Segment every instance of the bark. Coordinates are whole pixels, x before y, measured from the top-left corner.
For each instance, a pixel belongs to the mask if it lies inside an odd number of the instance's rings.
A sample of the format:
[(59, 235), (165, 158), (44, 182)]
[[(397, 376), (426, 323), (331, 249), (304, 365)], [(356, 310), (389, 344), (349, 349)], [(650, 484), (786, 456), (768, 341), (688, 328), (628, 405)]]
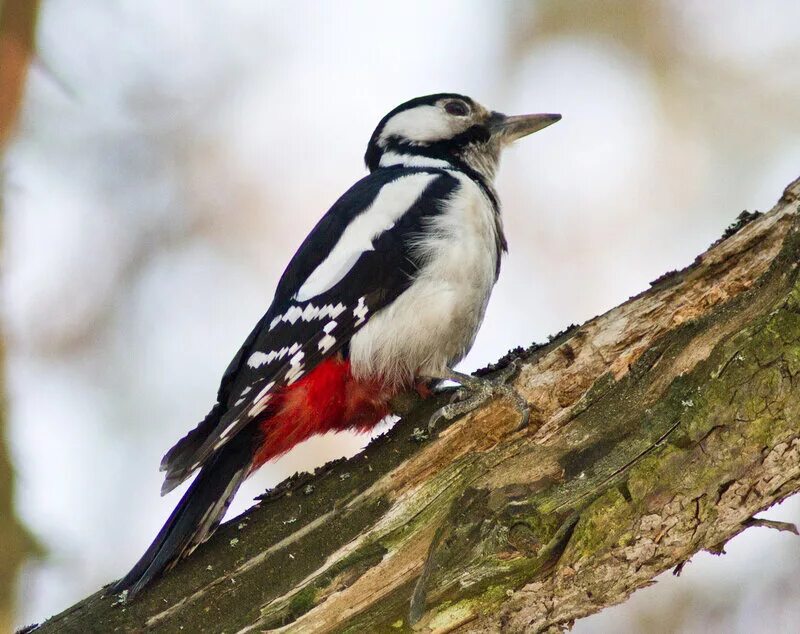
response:
[(751, 526), (765, 524), (752, 516), (800, 489), (800, 179), (789, 186), (772, 212), (756, 217), (746, 216), (689, 268), (663, 276), (645, 292), (605, 314), (553, 338), (550, 343), (512, 353), (522, 364), (514, 386), (535, 406), (530, 427), (517, 431), (517, 412), (502, 398), (428, 436), (426, 417), (449, 396), (419, 404), (387, 434), (352, 459), (327, 465), (315, 474), (296, 476), (267, 494), (256, 508), (222, 527), (212, 539), (130, 605), (99, 592), (45, 623), (42, 632), (180, 631), (387, 632), (529, 632), (563, 629), (579, 618), (621, 601), (665, 570), (681, 564), (701, 549), (720, 553), (726, 541)]
[[(2, 163), (5, 147), (11, 135), (19, 112), (28, 66), (32, 56), (36, 20), (38, 9), (38, 0), (0, 0), (0, 186), (3, 182)], [(11, 631), (14, 620), (13, 613), (17, 572), (27, 557), (37, 550), (35, 543), (16, 517), (14, 510), (14, 481), (12, 465), (6, 443), (6, 431), (7, 423), (4, 401), (0, 401), (0, 632)], [(4, 378), (0, 370), (0, 394), (4, 395)], [(4, 348), (0, 343), (0, 364), (4, 356)], [(2, 198), (0, 194), (0, 218), (2, 218)]]

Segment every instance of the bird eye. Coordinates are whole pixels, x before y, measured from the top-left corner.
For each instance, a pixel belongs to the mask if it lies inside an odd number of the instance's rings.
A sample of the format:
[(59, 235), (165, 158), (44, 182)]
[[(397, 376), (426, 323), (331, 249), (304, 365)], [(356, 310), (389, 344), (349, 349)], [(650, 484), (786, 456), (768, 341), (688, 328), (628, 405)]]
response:
[(446, 103), (444, 107), (446, 112), (451, 115), (458, 116), (465, 116), (469, 114), (469, 108), (465, 102), (461, 101), (451, 101)]

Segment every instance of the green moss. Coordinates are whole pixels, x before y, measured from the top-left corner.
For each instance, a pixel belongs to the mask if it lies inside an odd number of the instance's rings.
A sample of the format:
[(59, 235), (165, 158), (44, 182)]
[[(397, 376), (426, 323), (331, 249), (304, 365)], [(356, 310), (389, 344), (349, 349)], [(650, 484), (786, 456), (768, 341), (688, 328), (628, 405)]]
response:
[[(679, 468), (677, 464), (685, 452), (673, 445), (668, 444), (636, 462), (628, 471), (627, 485), (633, 502), (638, 503), (645, 501), (648, 496), (660, 486), (666, 471), (675, 471)], [(673, 461), (677, 463), (675, 467), (670, 466)]]
[[(793, 377), (800, 369), (800, 351), (794, 343), (800, 340), (800, 315), (789, 310), (784, 305), (782, 309), (775, 311), (724, 344), (721, 350), (714, 355), (717, 359), (717, 370), (711, 373), (710, 379), (693, 401), (695, 406), (682, 425), (691, 440), (698, 442), (714, 427), (744, 420), (755, 420), (762, 416), (774, 401), (781, 398), (785, 391), (792, 388), (787, 382), (784, 371)], [(739, 389), (746, 384), (748, 389)]]
[(436, 612), (436, 613), (427, 625), (430, 630), (434, 631), (441, 630), (448, 631), (471, 616), (478, 613), (480, 610), (476, 609), (480, 604), (480, 599), (467, 599), (458, 602)]
[(288, 607), (287, 614), (287, 622), (292, 622), (313, 608), (316, 604), (317, 590), (313, 585), (305, 588), (293, 596)]
[(500, 604), (507, 599), (509, 594), (512, 590), (500, 585), (489, 585), (480, 595), (454, 602), (448, 602), (439, 605), (436, 612), (426, 626), (429, 631), (447, 630), (477, 614), (489, 614), (495, 612)]
[(760, 366), (765, 366), (774, 362), (782, 355), (784, 341), (778, 326), (777, 320), (773, 318), (769, 323), (754, 336), (748, 346), (757, 360)]
[[(289, 623), (306, 613), (333, 590), (348, 585), (430, 523), (446, 526), (430, 578), (427, 608), (434, 613), (429, 625), (454, 625), (471, 616), (495, 610), (517, 588), (549, 574), (553, 566), (571, 563), (634, 541), (642, 514), (658, 512), (670, 501), (685, 498), (685, 520), (713, 521), (719, 492), (779, 441), (797, 435), (800, 407), (797, 376), (800, 372), (800, 284), (797, 279), (800, 233), (757, 284), (704, 317), (666, 333), (618, 382), (609, 374), (601, 377), (571, 414), (572, 418), (545, 446), (515, 447), (526, 460), (553, 463), (555, 476), (515, 497), (507, 490), (491, 501), (468, 487), (493, 457), (492, 450), (466, 457), (433, 475), (418, 494), (415, 508), (405, 507), (389, 531), (362, 547), (264, 615), (263, 630)], [(235, 550), (226, 545), (241, 533), (223, 526), (214, 540), (160, 582), (159, 591), (123, 609), (86, 609), (71, 616), (82, 631), (108, 631), (127, 623), (144, 623), (147, 615), (176, 603), (208, 581), (207, 562), (222, 570), (275, 544), (310, 519), (334, 509), (349, 509), (348, 502), (420, 448), (411, 437), (448, 395), (425, 402), (387, 436), (373, 442), (365, 453), (349, 462), (329, 465), (314, 477), (282, 487), (249, 516), (255, 520)], [(179, 619), (188, 629), (209, 630), (224, 622), (229, 632), (254, 622), (260, 608), (285, 595), (317, 570), (326, 557), (384, 520), (393, 502), (383, 499), (332, 515), (330, 521), (293, 544), (291, 566), (285, 549), (270, 555), (224, 589), (235, 600), (210, 603), (214, 618), (191, 607), (160, 624), (160, 629), (172, 630)], [(416, 580), (410, 580), (365, 611), (349, 617), (342, 631), (362, 632), (411, 631), (406, 616)], [(719, 343), (708, 359), (677, 379), (664, 391), (662, 370), (673, 367), (703, 337), (734, 330), (739, 332)], [(313, 481), (314, 495), (291, 495), (307, 484)], [(703, 525), (694, 541), (695, 547), (703, 547)], [(298, 525), (287, 525), (286, 519), (297, 517)]]
[[(751, 459), (748, 453), (774, 444), (784, 435), (796, 429), (797, 417), (783, 410), (792, 392), (791, 381), (784, 371), (794, 359), (796, 345), (787, 348), (784, 340), (794, 338), (794, 331), (800, 322), (779, 312), (762, 321), (763, 326), (749, 329), (753, 334), (743, 346), (741, 340), (735, 343), (742, 348), (731, 357), (731, 347), (726, 345), (714, 355), (722, 359), (728, 358), (726, 371), (711, 375), (711, 379), (695, 388), (690, 407), (684, 398), (678, 435), (690, 442), (675, 443), (659, 448), (628, 469), (628, 488), (635, 503), (657, 502), (662, 491), (677, 489), (699, 501), (705, 492), (711, 494), (725, 472), (736, 472), (736, 465)], [(743, 385), (740, 381), (743, 376), (750, 377)], [(739, 439), (732, 443), (726, 437)], [(761, 366), (767, 359), (770, 365)]]
[(616, 384), (613, 373), (607, 372), (594, 381), (575, 409), (576, 414), (581, 412), (588, 408), (593, 403), (599, 400), (609, 392)]
[[(405, 510), (406, 522), (399, 524), (396, 528), (380, 538), (380, 542), (386, 549), (390, 551), (400, 548), (407, 540), (409, 536), (416, 534), (419, 529), (432, 523), (437, 523), (441, 522), (443, 514), (460, 510), (453, 507), (454, 500), (465, 492), (464, 483), (470, 479), (475, 457), (471, 456), (449, 465), (425, 483), (425, 491), (420, 491), (417, 496), (419, 503), (417, 508), (410, 507)], [(434, 498), (438, 501), (435, 505), (428, 503)], [(465, 504), (462, 499), (462, 509)]]
[(375, 542), (363, 546), (334, 564), (329, 569), (315, 584), (318, 588), (328, 584), (337, 576), (346, 571), (356, 571), (363, 574), (363, 572), (380, 562), (388, 551), (382, 544)]
[(523, 515), (515, 515), (511, 518), (503, 518), (503, 522), (507, 522), (509, 541), (516, 550), (529, 555), (534, 555), (553, 538), (563, 522), (563, 516), (555, 513), (542, 513), (535, 509), (531, 509)]
[(616, 488), (606, 492), (598, 498), (582, 512), (571, 538), (565, 554), (565, 559), (575, 561), (585, 558), (618, 542), (623, 541), (632, 517), (632, 508), (621, 493)]
[(787, 348), (784, 352), (784, 361), (785, 361), (787, 370), (792, 377), (796, 377), (800, 372), (800, 346), (796, 345)]
[(557, 514), (550, 513), (548, 514), (537, 513), (526, 517), (526, 522), (527, 525), (543, 544), (546, 544), (553, 538), (563, 522), (563, 518)]
[(502, 601), (507, 597), (508, 590), (504, 587), (499, 585), (490, 585), (481, 597), (483, 601), (491, 603)]
[(796, 434), (800, 417), (797, 416), (800, 412), (796, 411), (800, 408), (795, 402), (795, 411), (786, 411), (784, 413), (789, 415), (779, 417), (767, 416), (762, 417), (750, 422), (745, 432), (745, 441), (747, 444), (761, 448), (770, 446), (775, 444), (787, 436), (792, 434)]
[(330, 590), (330, 586), (339, 578), (340, 584), (342, 575), (349, 578), (344, 582), (347, 586), (373, 566), (380, 562), (387, 550), (377, 542), (362, 547), (336, 563), (322, 575), (290, 598), (288, 602), (282, 605), (272, 606), (261, 611), (261, 615), (264, 619), (266, 629), (288, 624), (292, 622), (313, 608), (316, 604), (319, 596)]
[(787, 308), (782, 310), (776, 315), (772, 325), (784, 341), (788, 343), (800, 341), (800, 308), (796, 309), (791, 309)]
[(791, 291), (787, 297), (786, 305), (787, 309), (791, 310), (795, 312), (800, 312), (800, 282), (796, 283)]

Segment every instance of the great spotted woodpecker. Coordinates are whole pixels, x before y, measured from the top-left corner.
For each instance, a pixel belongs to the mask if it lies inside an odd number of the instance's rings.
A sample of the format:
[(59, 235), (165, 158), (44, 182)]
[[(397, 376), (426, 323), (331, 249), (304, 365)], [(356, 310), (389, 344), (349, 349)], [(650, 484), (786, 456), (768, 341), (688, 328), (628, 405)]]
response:
[(441, 93), (413, 99), (393, 109), (380, 121), (368, 144), (365, 161), (370, 173), (350, 188), (326, 213), (299, 248), (280, 279), (271, 305), (223, 373), (216, 403), (203, 421), (165, 454), (160, 468), (167, 473), (160, 493), (166, 494), (199, 469), (197, 476), (149, 548), (114, 590), (130, 599), (151, 581), (208, 538), (218, 525), (241, 483), (264, 463), (279, 456), (312, 435), (348, 429), (367, 432), (390, 413), (390, 402), (399, 392), (447, 379), (460, 383), (472, 395), (439, 411), (447, 419), (469, 410), (499, 391), (515, 398), (525, 418), (527, 405), (507, 386), (455, 372), (452, 367), (469, 352), (479, 328), (506, 249), (497, 195), (492, 183), (503, 147), (560, 119), (560, 114), (509, 116), (490, 111), (464, 95)]

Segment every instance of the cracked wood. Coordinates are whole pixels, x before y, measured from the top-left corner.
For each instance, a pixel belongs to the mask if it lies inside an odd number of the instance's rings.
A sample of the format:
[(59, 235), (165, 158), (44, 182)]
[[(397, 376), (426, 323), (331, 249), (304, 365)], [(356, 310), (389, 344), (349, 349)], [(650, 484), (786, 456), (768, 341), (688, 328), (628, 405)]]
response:
[(425, 438), (426, 417), (448, 397), (421, 403), (389, 432), (357, 456), (283, 483), (244, 516), (226, 525), (190, 558), (128, 606), (97, 593), (44, 624), (41, 631), (214, 631), (333, 632), (337, 631), (516, 632), (566, 628), (576, 619), (619, 602), (663, 571), (680, 565), (701, 549), (720, 551), (727, 540), (754, 524), (753, 515), (800, 489), (800, 221), (798, 217), (800, 181), (793, 182), (772, 211), (754, 219), (696, 259), (694, 265), (656, 281), (651, 288), (613, 310), (522, 354), (522, 369), (513, 384), (534, 406), (530, 428), (516, 431), (517, 412), (501, 398)]

